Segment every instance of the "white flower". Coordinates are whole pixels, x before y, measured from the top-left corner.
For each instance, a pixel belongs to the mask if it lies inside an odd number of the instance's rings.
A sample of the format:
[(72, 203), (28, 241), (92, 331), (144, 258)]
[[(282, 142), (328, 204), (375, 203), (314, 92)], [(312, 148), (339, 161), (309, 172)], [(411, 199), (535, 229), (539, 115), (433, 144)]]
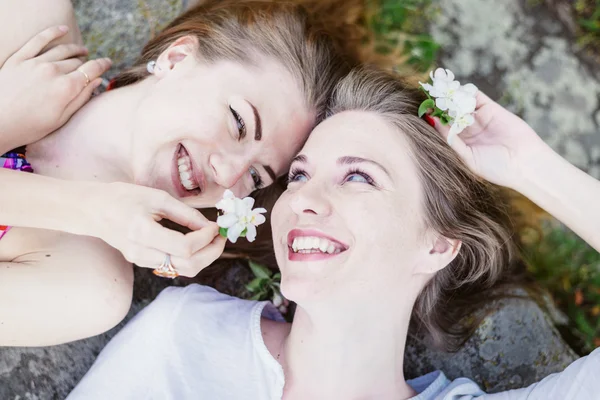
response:
[(466, 128), (474, 123), (474, 118), (472, 114), (463, 114), (465, 115), (460, 115), (456, 118), (452, 120), (450, 130), (448, 136), (448, 142), (450, 145), (454, 137), (462, 132)]
[(217, 218), (217, 226), (227, 229), (227, 237), (232, 243), (236, 243), (237, 239), (241, 236), (245, 236), (250, 243), (255, 240), (257, 232), (256, 227), (266, 221), (266, 217), (261, 214), (266, 213), (266, 209), (262, 208), (252, 209), (254, 205), (254, 199), (250, 197), (242, 199), (236, 198), (230, 190), (226, 190), (222, 199), (215, 206), (224, 213)]
[(435, 98), (436, 106), (443, 111), (448, 110), (452, 105), (452, 99), (460, 87), (460, 83), (455, 80), (455, 75), (450, 70), (439, 68), (434, 72), (430, 72), (430, 76), (434, 85), (420, 83), (430, 96)]

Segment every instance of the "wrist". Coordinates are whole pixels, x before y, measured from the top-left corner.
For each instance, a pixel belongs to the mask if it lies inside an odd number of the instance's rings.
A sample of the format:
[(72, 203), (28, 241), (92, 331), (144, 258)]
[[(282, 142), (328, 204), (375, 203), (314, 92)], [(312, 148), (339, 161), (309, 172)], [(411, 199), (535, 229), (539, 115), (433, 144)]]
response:
[(535, 194), (536, 189), (539, 185), (552, 180), (554, 176), (560, 172), (562, 164), (566, 162), (561, 156), (554, 151), (551, 147), (541, 140), (540, 143), (533, 148), (529, 148), (518, 163), (519, 167), (513, 182), (511, 182), (510, 188), (531, 199)]

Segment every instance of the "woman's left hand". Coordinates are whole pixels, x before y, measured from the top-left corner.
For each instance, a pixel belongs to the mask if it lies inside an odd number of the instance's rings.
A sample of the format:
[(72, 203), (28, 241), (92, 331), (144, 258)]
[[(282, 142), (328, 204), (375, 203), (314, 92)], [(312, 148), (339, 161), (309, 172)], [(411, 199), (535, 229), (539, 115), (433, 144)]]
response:
[[(477, 174), (492, 183), (507, 187), (514, 188), (522, 175), (521, 170), (523, 163), (535, 157), (537, 152), (544, 150), (547, 146), (530, 126), (520, 118), (489, 98), (480, 91), (477, 95), (477, 104), (474, 116), (476, 122), (458, 135), (452, 138), (450, 145), (463, 159), (468, 166)], [(442, 125), (438, 118), (435, 118), (435, 127), (446, 140), (451, 127)]]

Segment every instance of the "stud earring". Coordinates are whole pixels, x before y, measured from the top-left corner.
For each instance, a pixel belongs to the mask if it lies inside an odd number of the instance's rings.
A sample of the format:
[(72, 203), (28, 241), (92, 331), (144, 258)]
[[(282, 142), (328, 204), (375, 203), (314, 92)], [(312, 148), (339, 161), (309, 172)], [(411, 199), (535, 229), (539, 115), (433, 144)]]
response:
[(148, 73), (153, 74), (156, 72), (161, 70), (160, 66), (155, 62), (157, 61), (151, 61), (147, 63), (147, 69)]

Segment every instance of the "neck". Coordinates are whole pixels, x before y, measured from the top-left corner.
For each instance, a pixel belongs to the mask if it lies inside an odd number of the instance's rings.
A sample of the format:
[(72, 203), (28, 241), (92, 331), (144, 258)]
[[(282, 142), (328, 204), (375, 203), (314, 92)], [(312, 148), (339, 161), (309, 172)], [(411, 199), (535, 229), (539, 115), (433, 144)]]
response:
[(36, 171), (43, 174), (56, 175), (66, 178), (94, 178), (104, 181), (117, 181), (132, 182), (133, 178), (130, 163), (132, 128), (131, 120), (137, 106), (144, 93), (143, 84), (138, 84), (105, 93), (91, 100), (83, 107), (62, 127), (50, 135), (27, 147), (27, 154)]
[(403, 359), (410, 314), (398, 315), (401, 311), (392, 307), (379, 306), (372, 303), (351, 304), (346, 304), (336, 307), (321, 304), (309, 311), (298, 306), (289, 336), (284, 340), (283, 347), (284, 360), (282, 360), (286, 377), (286, 386), (285, 390), (287, 398), (330, 399), (334, 398), (353, 399), (408, 399), (416, 394), (405, 381), (403, 371)]

